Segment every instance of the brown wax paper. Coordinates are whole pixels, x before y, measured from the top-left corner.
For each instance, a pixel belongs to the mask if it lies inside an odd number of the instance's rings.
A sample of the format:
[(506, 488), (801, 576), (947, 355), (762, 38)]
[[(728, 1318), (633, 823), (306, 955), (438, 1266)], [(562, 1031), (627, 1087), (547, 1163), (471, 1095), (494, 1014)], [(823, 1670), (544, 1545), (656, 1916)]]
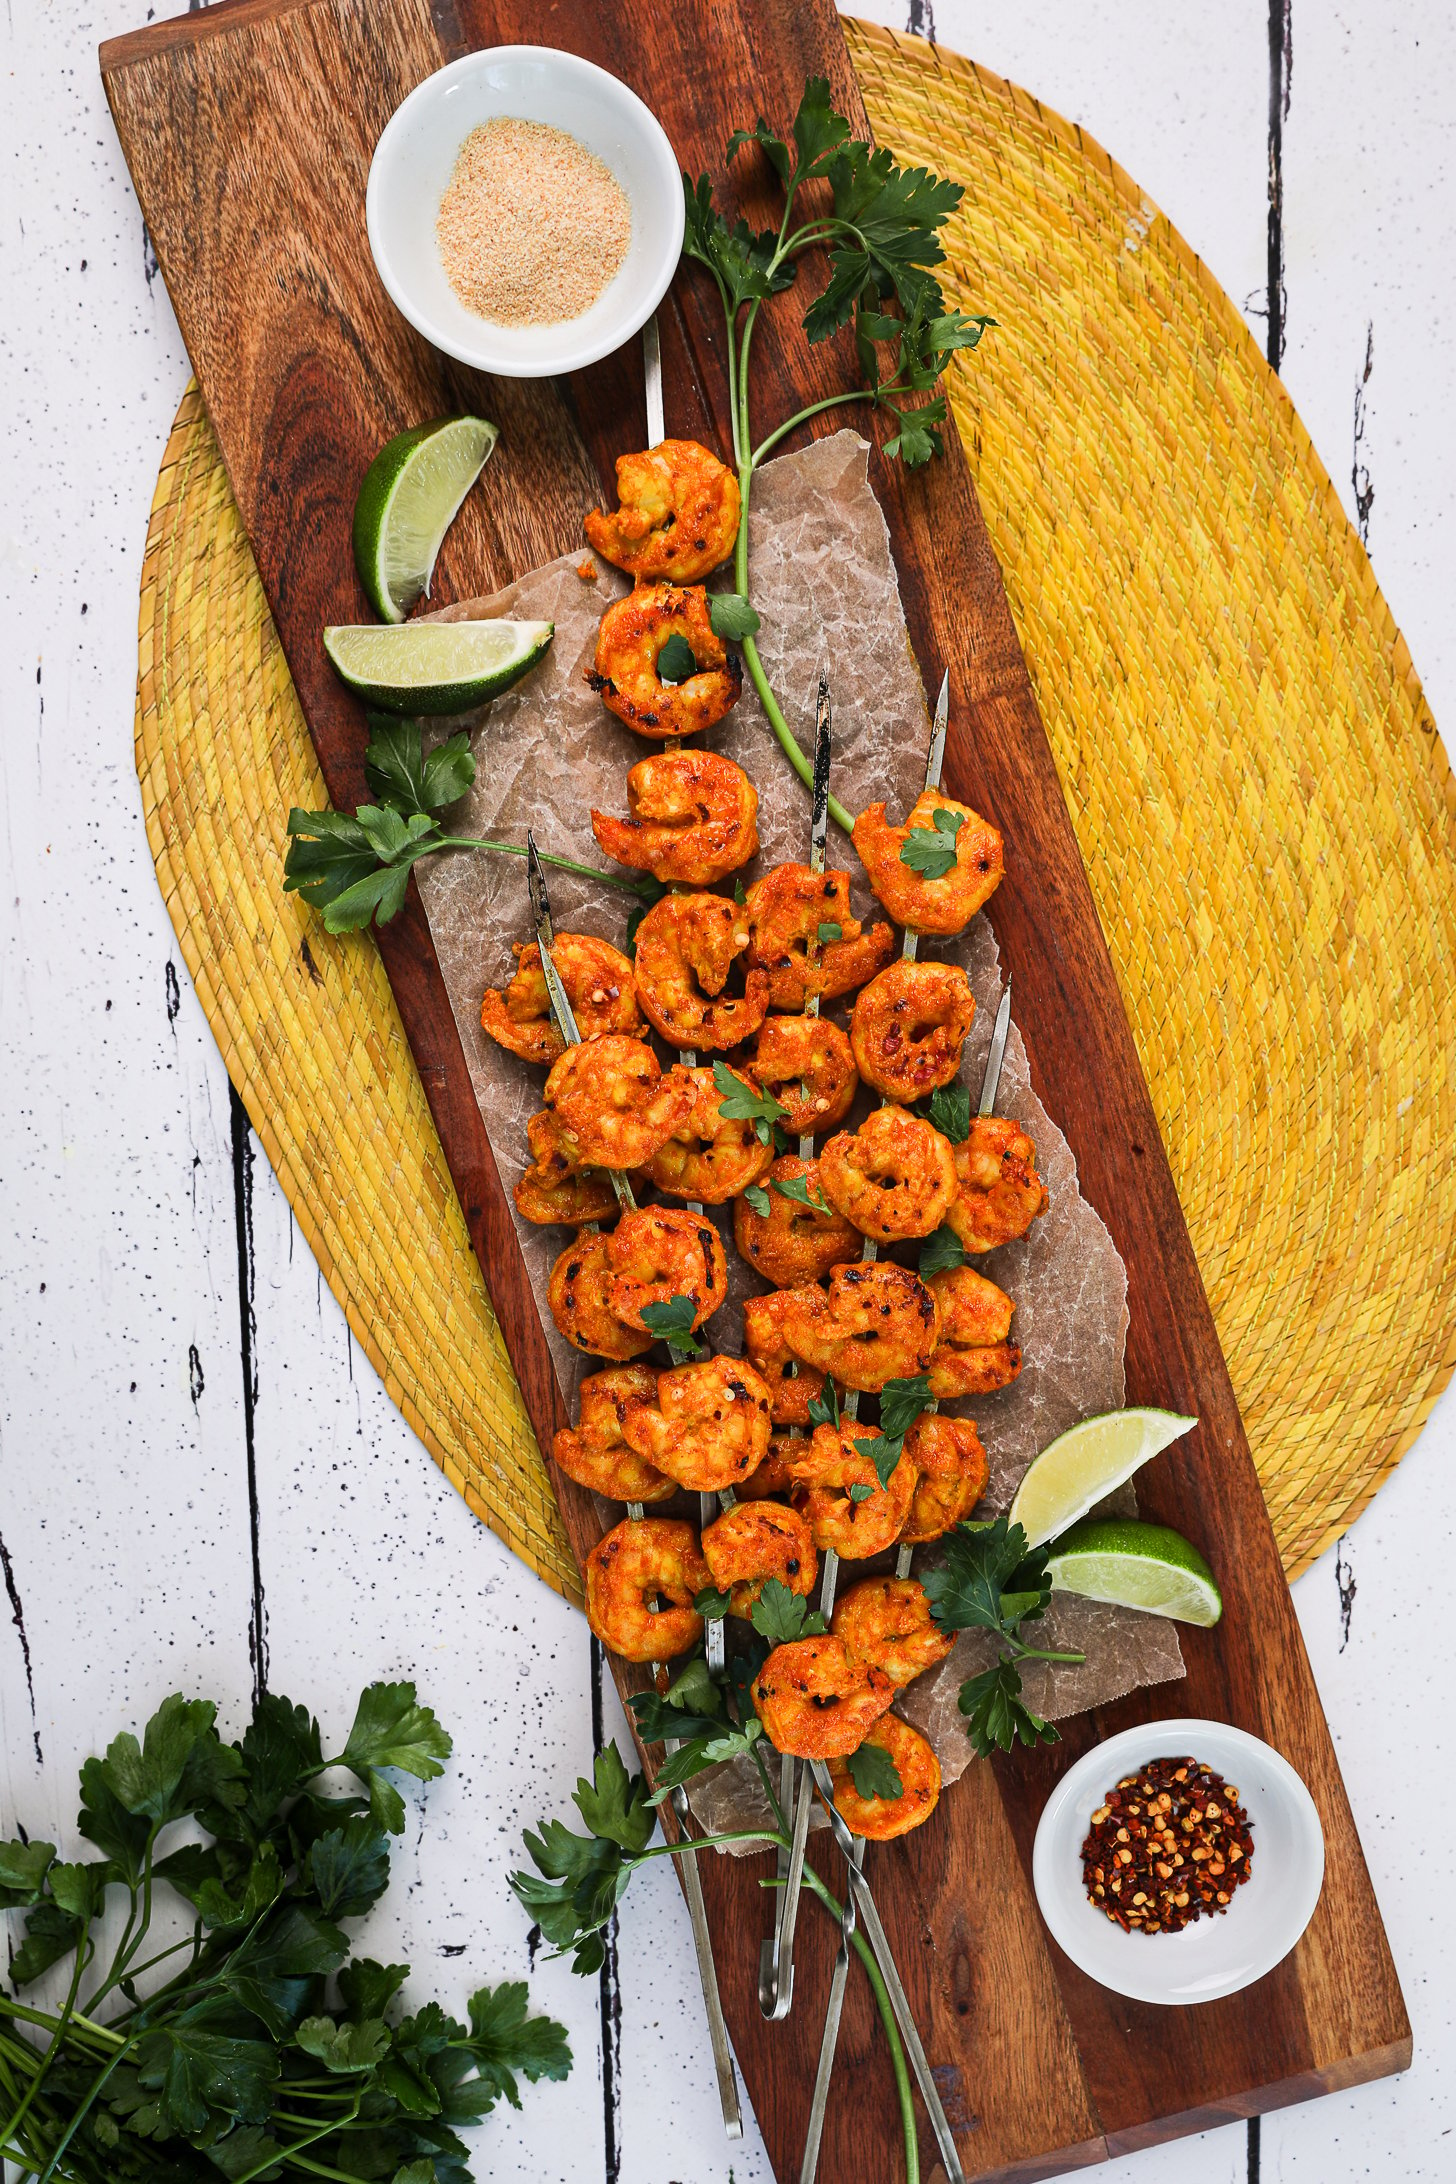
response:
[[(900, 819), (921, 790), (930, 718), (907, 633), (886, 525), (867, 478), (868, 443), (846, 430), (765, 466), (756, 480), (749, 528), (752, 594), (763, 623), (757, 642), (771, 683), (805, 747), (813, 745), (813, 701), (821, 663), (830, 664), (834, 707), (833, 790), (852, 812), (882, 798)], [(1031, 1086), (1024, 1044), (1013, 1022), (997, 1105), (1032, 1135), (1051, 1204), (1030, 1235), (974, 1262), (1013, 1297), (1024, 1370), (1011, 1387), (970, 1405), (990, 1458), (989, 1508), (1005, 1509), (1030, 1459), (1069, 1424), (1123, 1404), (1127, 1273), (1100, 1216), (1080, 1195), (1072, 1151)], [(443, 610), (451, 618), (489, 614), (555, 621), (555, 641), (540, 667), (469, 722), (478, 775), (451, 828), (523, 844), (528, 823), (541, 849), (600, 866), (588, 811), (626, 812), (625, 773), (649, 747), (609, 714), (586, 680), (601, 614), (627, 581), (589, 555), (562, 558), (492, 597)], [(418, 868), (427, 917), (493, 1151), (507, 1189), (527, 1162), (525, 1122), (540, 1105), (542, 1075), (486, 1039), (478, 1024), (482, 990), (511, 976), (512, 945), (532, 937), (523, 859), (485, 854), (437, 857)], [(1028, 1705), (1055, 1720), (1184, 1672), (1175, 1626), (1158, 1618), (1058, 1595), (1037, 1630), (1048, 1649), (1087, 1651), (1082, 1668), (1030, 1664), (1022, 1675)], [(758, 788), (760, 852), (743, 877), (807, 854), (809, 806), (746, 680), (741, 701), (713, 734), (713, 746), (745, 768)], [(897, 1708), (931, 1738), (949, 1784), (973, 1756), (956, 1703), (960, 1682), (991, 1659), (987, 1634), (964, 1633), (941, 1669), (910, 1686)], [(978, 1003), (962, 1074), (978, 1089), (1002, 985), (996, 939), (984, 914), (956, 941), (927, 950), (964, 964)], [(596, 933), (622, 945), (632, 898), (601, 884), (547, 868), (556, 929)], [(561, 1382), (569, 1396), (592, 1365), (559, 1337), (544, 1302), (550, 1267), (570, 1238), (517, 1221), (517, 1231)], [(745, 1825), (764, 1812), (752, 1769), (723, 1768), (693, 1785), (693, 1804), (706, 1826)], [(716, 1348), (742, 1350), (741, 1298), (763, 1287), (732, 1251), (730, 1209), (717, 1209), (729, 1245), (730, 1299), (710, 1325)], [(829, 861), (851, 870), (858, 916), (878, 915), (850, 844), (832, 828)], [(1007, 848), (1013, 874), (1026, 862), (1014, 841)]]

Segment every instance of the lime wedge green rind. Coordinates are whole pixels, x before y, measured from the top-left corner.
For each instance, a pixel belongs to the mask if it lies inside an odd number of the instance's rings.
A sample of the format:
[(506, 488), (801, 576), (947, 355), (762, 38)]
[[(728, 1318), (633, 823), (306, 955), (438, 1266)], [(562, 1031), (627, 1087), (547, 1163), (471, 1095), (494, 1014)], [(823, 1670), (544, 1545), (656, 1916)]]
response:
[(469, 416), (434, 420), (396, 435), (377, 455), (366, 474), (355, 507), (352, 536), (356, 566), (371, 607), (385, 623), (400, 624), (411, 606), (427, 593), (440, 546), (468, 492), (478, 478), (498, 439), (497, 427), (485, 419)]
[(504, 620), (454, 621), (417, 620), (394, 626), (355, 625), (330, 627), (324, 631), (324, 649), (342, 680), (367, 704), (384, 711), (411, 716), (445, 716), (474, 709), (507, 690), (541, 659), (553, 638), (554, 623)]
[(1091, 1519), (1078, 1524), (1055, 1542), (1047, 1568), (1053, 1589), (1209, 1628), (1218, 1623), (1223, 1603), (1212, 1570), (1198, 1549), (1174, 1529), (1136, 1519)]
[(1083, 1420), (1056, 1439), (1037, 1456), (1023, 1478), (1009, 1513), (1012, 1521), (1021, 1523), (1031, 1546), (1041, 1544), (1059, 1535), (1135, 1474), (1137, 1470), (1197, 1424), (1196, 1418), (1150, 1408), (1131, 1408)]

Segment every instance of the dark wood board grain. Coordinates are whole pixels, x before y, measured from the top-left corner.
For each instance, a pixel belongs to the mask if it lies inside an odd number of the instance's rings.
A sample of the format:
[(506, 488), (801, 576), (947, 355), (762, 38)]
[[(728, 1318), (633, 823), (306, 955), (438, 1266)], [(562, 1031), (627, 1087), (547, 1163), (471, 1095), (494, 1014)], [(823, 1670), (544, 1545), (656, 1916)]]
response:
[[(957, 445), (919, 476), (873, 459), (919, 658), (952, 675), (946, 785), (999, 822), (1013, 851), (991, 915), (1015, 984), (1035, 1077), (1130, 1268), (1129, 1399), (1198, 1412), (1201, 1425), (1145, 1475), (1143, 1505), (1207, 1546), (1228, 1604), (1219, 1630), (1184, 1635), (1189, 1677), (1069, 1725), (1060, 1747), (971, 1769), (925, 1828), (876, 1861), (876, 1888), (972, 2176), (1034, 2178), (1403, 2067), (1410, 2054), (1405, 2011), (1209, 1311), (968, 467)], [(580, 517), (620, 451), (640, 442), (641, 372), (631, 350), (562, 386), (483, 381), (436, 356), (398, 319), (374, 276), (363, 232), (363, 187), (375, 138), (396, 102), (442, 59), (479, 45), (547, 39), (623, 74), (660, 114), (685, 164), (721, 178), (728, 131), (762, 111), (787, 121), (807, 74), (823, 72), (858, 125), (864, 112), (828, 0), (697, 0), (624, 14), (605, 0), (564, 0), (547, 14), (521, 0), (419, 0), (228, 0), (102, 48), (103, 74), (129, 163), (335, 802), (360, 800), (364, 721), (327, 669), (318, 640), (323, 623), (365, 618), (347, 542), (357, 480), (384, 437), (421, 417), (466, 404), (500, 421), (501, 447), (447, 542), (438, 577), (442, 599), (491, 589), (578, 542)], [(1251, 1995), (1175, 2012), (1127, 2003), (1090, 1983), (1047, 1941), (1029, 1885), (1030, 1840), (1049, 1785), (1099, 1735), (1173, 1710), (1236, 1720), (1280, 1747), (1309, 1783), (1325, 1826), (1329, 1863), (1323, 1903), (1299, 1949)], [(420, 907), (415, 896), (380, 945), (484, 1272), (543, 1446), (562, 1415), (561, 1400)], [(826, 1921), (805, 1914), (797, 2005), (788, 2026), (764, 2026), (753, 1989), (762, 1864), (706, 1861), (704, 1875), (736, 2052), (780, 2177), (795, 2177), (832, 1942)], [(823, 2172), (867, 2174), (900, 2176), (890, 2075), (862, 1981), (851, 1984)], [(688, 272), (663, 311), (669, 426), (726, 444), (717, 297)], [(845, 381), (841, 349), (807, 349), (790, 298), (764, 314), (756, 340), (755, 401), (765, 426)], [(585, 1497), (558, 1478), (564, 1520), (580, 1555), (599, 1531)], [(744, 158), (733, 174), (751, 220), (767, 178)]]

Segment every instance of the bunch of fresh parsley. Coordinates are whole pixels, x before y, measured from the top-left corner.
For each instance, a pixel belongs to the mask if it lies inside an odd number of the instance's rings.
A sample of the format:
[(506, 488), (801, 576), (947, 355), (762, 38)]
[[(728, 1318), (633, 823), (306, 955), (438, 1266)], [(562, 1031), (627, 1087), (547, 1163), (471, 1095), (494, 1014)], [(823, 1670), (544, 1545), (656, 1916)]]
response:
[[(528, 2014), (523, 1983), (477, 1990), (462, 2025), (433, 2001), (402, 2015), (397, 2002), (408, 1968), (351, 1957), (342, 1922), (366, 1914), (389, 1883), (389, 1836), (403, 1830), (406, 1810), (391, 1773), (438, 1777), (452, 1742), (410, 1683), (376, 1683), (364, 1691), (343, 1749), (328, 1757), (311, 1713), (280, 1696), (262, 1697), (240, 1742), (222, 1742), (211, 1702), (167, 1698), (138, 1738), (125, 1732), (82, 1767), (80, 1831), (100, 1855), (86, 1862), (58, 1862), (54, 1844), (24, 1838), (0, 1845), (0, 1907), (24, 1911), (26, 1936), (11, 1958), (12, 1981), (22, 1988), (70, 1958), (67, 1998), (56, 2013), (0, 1998), (0, 2152), (27, 2175), (90, 2184), (193, 2184), (321, 2177), (391, 2180), (391, 2184), (469, 2184), (468, 2147), (458, 2135), (503, 2099), (519, 2106), (517, 2079), (565, 2078), (572, 2062), (562, 2026)], [(169, 1946), (146, 1947), (165, 1890), (190, 1908), (189, 1933)], [(102, 1972), (98, 1921), (119, 1890), (125, 1915), (109, 1968)], [(358, 1790), (326, 1795), (321, 1780), (331, 1768), (352, 1774)], [(163, 1837), (176, 1830), (202, 1837), (165, 1848)]]
[[(715, 596), (709, 606), (716, 634), (743, 645), (745, 663), (778, 740), (806, 786), (812, 786), (812, 770), (771, 690), (754, 639), (760, 623), (748, 595), (748, 517), (752, 477), (758, 465), (800, 424), (838, 406), (868, 400), (888, 413), (896, 428), (884, 445), (884, 454), (918, 468), (939, 450), (948, 405), (935, 386), (955, 352), (975, 348), (993, 319), (948, 310), (935, 270), (945, 258), (941, 234), (963, 191), (920, 168), (901, 168), (885, 153), (852, 136), (848, 119), (834, 110), (825, 78), (810, 79), (786, 139), (760, 116), (753, 129), (735, 131), (726, 150), (730, 160), (746, 145), (759, 147), (784, 191), (780, 226), (757, 233), (718, 210), (709, 176), (685, 177), (685, 256), (709, 269), (724, 308), (733, 453), (743, 507), (734, 558), (734, 592)], [(825, 276), (802, 317), (808, 339), (816, 344), (852, 327), (859, 384), (804, 407), (754, 444), (749, 391), (749, 362), (755, 323), (763, 303), (793, 286), (809, 253), (822, 254)], [(853, 823), (845, 808), (831, 797), (830, 813), (846, 831)]]
[[(402, 909), (412, 868), (421, 857), (442, 851), (480, 849), (524, 858), (524, 846), (447, 833), (439, 815), (463, 796), (475, 780), (476, 764), (465, 732), (450, 737), (425, 755), (420, 723), (370, 713), (371, 738), (365, 753), (366, 779), (378, 802), (359, 806), (354, 816), (333, 810), (290, 809), (284, 887), (322, 912), (327, 931), (338, 933), (389, 922)], [(606, 873), (541, 850), (541, 861), (638, 896), (637, 919), (665, 890), (650, 876), (627, 877)]]
[(1023, 1624), (1041, 1618), (1050, 1600), (1049, 1547), (1030, 1548), (1023, 1528), (1000, 1515), (991, 1523), (961, 1522), (945, 1537), (940, 1564), (926, 1570), (921, 1580), (935, 1622), (947, 1633), (979, 1628), (992, 1633), (998, 1643), (998, 1659), (991, 1668), (965, 1681), (960, 1690), (959, 1705), (978, 1756), (1009, 1750), (1016, 1741), (1029, 1745), (1056, 1743), (1059, 1732), (1024, 1705), (1018, 1662), (1036, 1660), (1081, 1664), (1082, 1653), (1044, 1651), (1024, 1644), (1020, 1635)]

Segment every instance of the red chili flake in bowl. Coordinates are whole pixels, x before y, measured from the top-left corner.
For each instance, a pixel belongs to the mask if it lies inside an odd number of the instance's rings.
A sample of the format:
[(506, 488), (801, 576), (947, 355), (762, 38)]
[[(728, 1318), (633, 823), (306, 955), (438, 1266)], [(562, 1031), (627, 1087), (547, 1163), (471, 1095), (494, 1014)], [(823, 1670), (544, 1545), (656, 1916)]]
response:
[(1225, 1912), (1235, 1888), (1248, 1880), (1253, 1854), (1252, 1827), (1236, 1789), (1212, 1769), (1188, 1757), (1154, 1759), (1118, 1783), (1094, 1813), (1082, 1848), (1083, 1878), (1089, 1900), (1126, 1931), (1177, 1932), (1200, 1917)]

